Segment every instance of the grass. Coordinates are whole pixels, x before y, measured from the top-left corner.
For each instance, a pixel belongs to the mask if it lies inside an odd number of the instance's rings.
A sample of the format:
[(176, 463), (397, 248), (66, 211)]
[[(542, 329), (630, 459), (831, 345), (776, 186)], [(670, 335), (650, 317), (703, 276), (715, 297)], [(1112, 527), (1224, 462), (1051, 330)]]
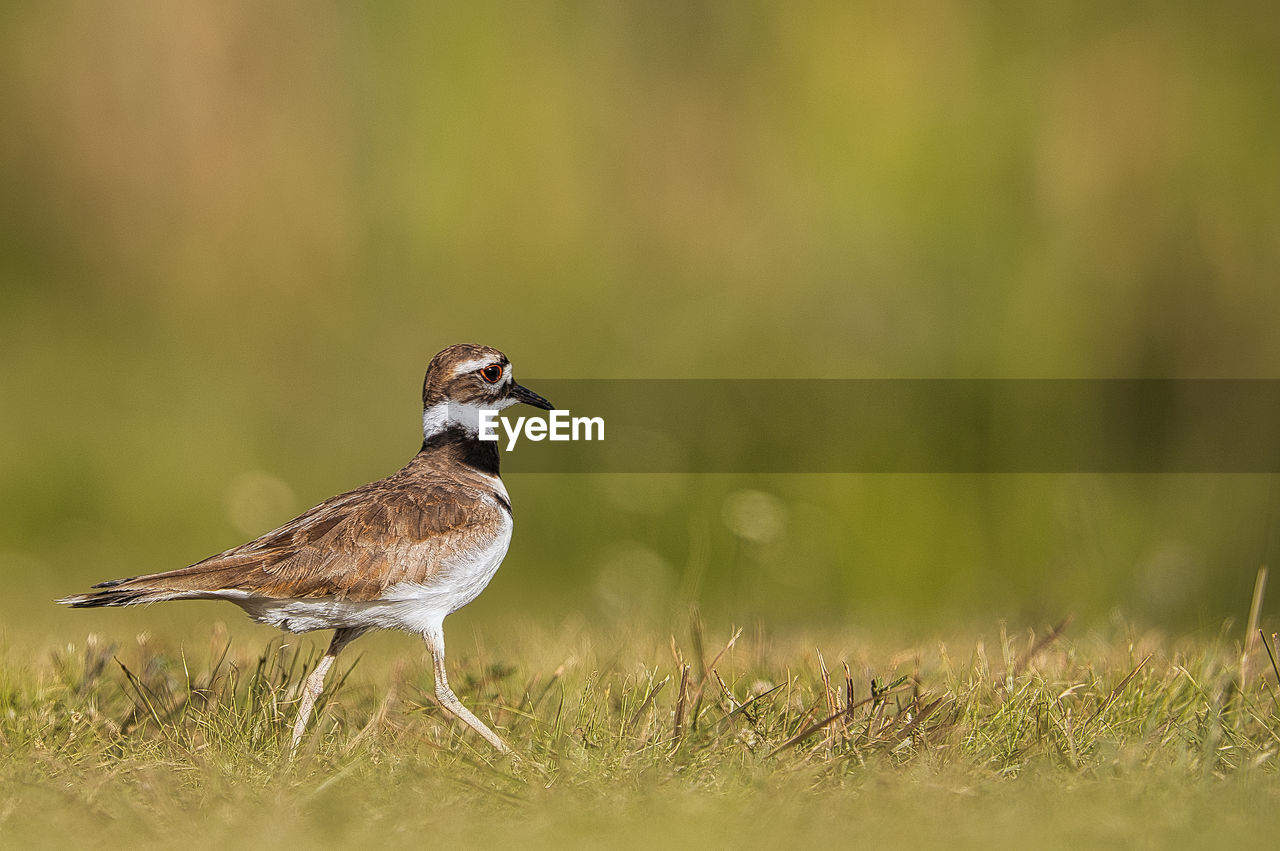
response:
[(293, 763), (287, 760), (287, 740), (297, 688), (323, 642), (271, 643), (259, 652), (217, 630), (204, 647), (171, 647), (144, 636), (124, 647), (96, 637), (32, 659), (9, 653), (0, 672), (0, 842), (9, 847), (79, 844), (204, 847), (289, 842), (324, 846), (519, 843), (536, 847), (565, 844), (758, 846), (797, 841), (952, 842), (967, 846), (1035, 836), (1039, 845), (1227, 843), (1262, 846), (1280, 825), (1280, 714), (1274, 669), (1260, 643), (1252, 649), (1253, 672), (1241, 688), (1241, 645), (1222, 635), (1175, 640), (1130, 629), (1077, 635), (1066, 625), (1038, 633), (932, 642), (900, 651), (822, 639), (704, 630), (695, 616), (679, 637), (638, 629), (610, 633), (578, 627), (553, 635), (527, 630), (509, 653), (453, 653), (453, 684), (463, 700), (493, 722), (526, 757), (519, 765), (498, 757), (435, 705), (423, 653), (349, 651), (336, 668), (316, 725)]

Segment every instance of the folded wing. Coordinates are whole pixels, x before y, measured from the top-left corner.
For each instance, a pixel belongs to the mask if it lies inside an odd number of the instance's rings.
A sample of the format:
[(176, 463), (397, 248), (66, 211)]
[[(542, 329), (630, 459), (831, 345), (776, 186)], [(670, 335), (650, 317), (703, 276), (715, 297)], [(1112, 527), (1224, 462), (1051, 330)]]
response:
[(91, 593), (58, 600), (73, 607), (115, 606), (188, 598), (218, 597), (223, 590), (270, 598), (331, 598), (355, 601), (377, 600), (392, 586), (404, 582), (428, 584), (455, 558), (471, 548), (485, 546), (494, 536), (502, 510), (484, 491), (450, 482), (423, 482), (409, 488), (394, 476), (324, 501), (281, 527), (254, 540), (178, 570), (104, 582)]

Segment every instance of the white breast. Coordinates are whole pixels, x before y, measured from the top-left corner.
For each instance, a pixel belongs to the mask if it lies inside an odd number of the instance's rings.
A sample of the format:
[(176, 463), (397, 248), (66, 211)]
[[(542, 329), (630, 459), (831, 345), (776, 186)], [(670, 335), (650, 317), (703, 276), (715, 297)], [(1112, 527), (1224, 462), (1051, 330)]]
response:
[(439, 625), (445, 616), (459, 609), (476, 598), (490, 582), (507, 553), (513, 529), (513, 521), (504, 509), (501, 513), (502, 524), (497, 534), (487, 546), (454, 559), (427, 584), (401, 583), (388, 589), (384, 601), (394, 609), (400, 622), (398, 628), (419, 632)]

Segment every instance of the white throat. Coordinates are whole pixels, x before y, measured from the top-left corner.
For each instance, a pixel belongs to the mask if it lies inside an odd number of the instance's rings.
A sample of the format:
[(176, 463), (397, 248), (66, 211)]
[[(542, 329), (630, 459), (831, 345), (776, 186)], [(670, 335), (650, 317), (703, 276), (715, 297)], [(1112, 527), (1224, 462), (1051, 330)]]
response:
[(423, 410), (423, 428), (425, 441), (451, 427), (461, 427), (469, 435), (478, 435), (480, 410), (500, 410), (517, 403), (516, 399), (500, 399), (482, 404), (447, 401), (438, 402)]

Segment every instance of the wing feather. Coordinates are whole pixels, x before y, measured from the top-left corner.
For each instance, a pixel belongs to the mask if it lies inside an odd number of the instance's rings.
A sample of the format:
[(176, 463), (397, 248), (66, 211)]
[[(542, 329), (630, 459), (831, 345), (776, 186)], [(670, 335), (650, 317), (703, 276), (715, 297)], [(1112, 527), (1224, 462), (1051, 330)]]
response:
[(112, 593), (137, 592), (164, 597), (230, 590), (241, 590), (276, 598), (333, 598), (359, 601), (378, 599), (388, 588), (400, 582), (429, 583), (458, 554), (491, 541), (502, 521), (501, 511), (483, 489), (445, 480), (408, 483), (395, 475), (325, 501), (265, 535), (181, 569), (120, 580), (105, 585)]

